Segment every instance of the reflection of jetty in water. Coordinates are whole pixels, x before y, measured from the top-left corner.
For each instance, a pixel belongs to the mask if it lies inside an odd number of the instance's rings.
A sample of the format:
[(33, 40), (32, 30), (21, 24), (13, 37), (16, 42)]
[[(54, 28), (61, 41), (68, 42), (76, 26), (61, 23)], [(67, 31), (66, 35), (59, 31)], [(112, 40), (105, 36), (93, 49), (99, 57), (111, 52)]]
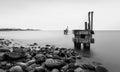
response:
[(83, 30), (79, 29), (81, 30), (73, 30), (74, 38), (73, 37), (74, 47), (77, 49), (81, 49), (81, 45), (83, 44), (83, 50), (87, 51), (85, 50), (89, 51), (90, 49), (90, 43), (94, 43), (94, 38), (92, 38), (92, 34), (94, 34), (93, 27), (93, 10), (92, 12), (88, 12), (88, 22), (85, 22), (85, 29)]

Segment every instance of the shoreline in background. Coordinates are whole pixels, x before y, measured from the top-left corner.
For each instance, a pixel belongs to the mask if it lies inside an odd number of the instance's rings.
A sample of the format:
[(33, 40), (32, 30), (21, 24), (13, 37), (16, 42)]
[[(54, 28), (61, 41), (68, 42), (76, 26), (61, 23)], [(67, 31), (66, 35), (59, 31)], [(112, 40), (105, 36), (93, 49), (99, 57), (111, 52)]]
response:
[(0, 31), (40, 31), (40, 29), (27, 29), (15, 28), (0, 28)]

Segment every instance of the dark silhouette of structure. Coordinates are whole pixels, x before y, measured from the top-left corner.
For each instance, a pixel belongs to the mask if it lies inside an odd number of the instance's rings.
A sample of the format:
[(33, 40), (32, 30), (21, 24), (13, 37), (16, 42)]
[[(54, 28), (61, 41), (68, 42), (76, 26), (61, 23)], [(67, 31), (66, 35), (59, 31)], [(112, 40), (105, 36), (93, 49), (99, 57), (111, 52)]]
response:
[(86, 50), (90, 50), (90, 43), (94, 43), (94, 38), (92, 38), (92, 34), (94, 34), (93, 27), (93, 10), (92, 12), (88, 12), (88, 22), (85, 22), (85, 29), (83, 30), (79, 29), (81, 30), (73, 30), (74, 38), (73, 37), (74, 47), (77, 49), (81, 49), (81, 45), (83, 44), (83, 49)]
[(68, 33), (68, 25), (67, 27), (64, 31), (64, 35), (67, 35)]

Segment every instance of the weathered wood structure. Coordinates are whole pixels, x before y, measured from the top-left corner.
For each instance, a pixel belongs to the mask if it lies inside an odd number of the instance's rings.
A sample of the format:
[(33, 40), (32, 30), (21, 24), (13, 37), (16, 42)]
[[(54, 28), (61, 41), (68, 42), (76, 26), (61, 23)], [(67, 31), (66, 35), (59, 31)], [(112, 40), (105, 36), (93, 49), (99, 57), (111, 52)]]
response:
[(74, 44), (74, 48), (79, 49), (81, 49), (81, 45), (83, 44), (83, 49), (86, 50), (90, 50), (90, 43), (94, 43), (94, 38), (92, 38), (93, 33), (94, 35), (93, 26), (93, 10), (92, 12), (88, 12), (88, 22), (85, 22), (85, 29), (83, 30), (79, 29), (81, 30), (73, 30), (74, 37), (73, 40)]

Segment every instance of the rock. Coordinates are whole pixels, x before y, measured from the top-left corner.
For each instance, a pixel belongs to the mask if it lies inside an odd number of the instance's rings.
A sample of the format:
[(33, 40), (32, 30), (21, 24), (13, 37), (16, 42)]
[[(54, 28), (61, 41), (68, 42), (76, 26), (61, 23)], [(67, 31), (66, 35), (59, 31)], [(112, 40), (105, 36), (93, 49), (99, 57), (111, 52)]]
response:
[(58, 52), (60, 51), (56, 50), (52, 53), (55, 54), (56, 54), (56, 55), (60, 53)]
[(37, 61), (35, 60), (31, 60), (27, 62), (26, 65), (29, 66)]
[(74, 72), (74, 69), (69, 69), (65, 72)]
[(34, 72), (46, 72), (45, 68), (41, 67), (35, 67), (35, 68)]
[(0, 68), (0, 72), (7, 72), (5, 70), (1, 69)]
[(81, 68), (90, 70), (94, 70), (95, 72), (95, 67), (89, 64), (83, 64), (81, 67)]
[(0, 61), (4, 60), (4, 54), (6, 53), (0, 53)]
[(73, 71), (76, 72), (85, 72), (82, 68), (78, 67), (80, 68), (77, 68)]
[(78, 59), (82, 59), (83, 58), (79, 55), (75, 57)]
[(11, 63), (7, 63), (6, 66), (7, 70), (8, 69), (12, 67), (12, 64)]
[(66, 63), (75, 63), (77, 61), (71, 58), (68, 58), (64, 60)]
[(18, 63), (15, 64), (19, 66), (20, 66), (24, 69), (28, 68), (27, 67), (27, 64), (22, 62), (18, 62)]
[(41, 63), (45, 61), (46, 57), (42, 54), (37, 54), (35, 57), (37, 63)]
[(59, 72), (59, 70), (58, 69), (54, 69), (50, 72)]
[(7, 62), (5, 61), (4, 61), (0, 63), (0, 68), (5, 70), (6, 68), (7, 70), (6, 64), (7, 66)]
[(31, 65), (26, 68), (27, 71), (34, 71), (35, 67), (36, 67), (40, 66), (38, 65), (34, 63), (34, 64)]
[(26, 56), (22, 53), (12, 52), (8, 52), (4, 54), (6, 60), (15, 60), (20, 59), (25, 57)]
[(2, 67), (3, 66), (6, 66), (7, 62), (5, 61), (4, 61), (0, 63)]
[(97, 66), (96, 68), (96, 72), (107, 72), (109, 71), (105, 68), (101, 66)]
[(66, 65), (62, 67), (62, 72), (66, 72), (69, 67), (70, 66)]
[(61, 68), (65, 63), (63, 61), (56, 59), (47, 59), (45, 62), (46, 67), (51, 68)]
[(8, 70), (11, 72), (24, 72), (22, 68), (19, 66), (15, 66), (11, 68)]
[(7, 48), (0, 48), (0, 52), (9, 52), (11, 51)]

